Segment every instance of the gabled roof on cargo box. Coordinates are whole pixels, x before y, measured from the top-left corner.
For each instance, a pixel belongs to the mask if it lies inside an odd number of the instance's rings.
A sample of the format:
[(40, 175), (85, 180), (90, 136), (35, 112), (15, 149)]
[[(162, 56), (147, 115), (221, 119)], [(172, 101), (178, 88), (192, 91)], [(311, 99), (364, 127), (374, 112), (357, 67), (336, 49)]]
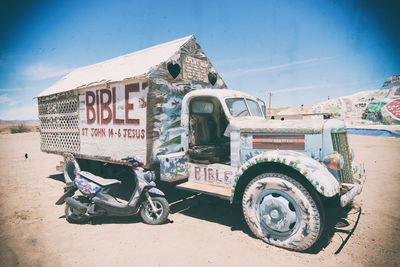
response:
[(153, 68), (166, 61), (172, 56), (187, 42), (193, 38), (195, 38), (193, 34), (186, 37), (158, 45), (142, 50), (91, 65), (75, 69), (70, 73), (39, 94), (37, 97), (45, 96), (85, 87), (98, 85), (110, 82), (116, 82), (140, 76), (145, 74)]

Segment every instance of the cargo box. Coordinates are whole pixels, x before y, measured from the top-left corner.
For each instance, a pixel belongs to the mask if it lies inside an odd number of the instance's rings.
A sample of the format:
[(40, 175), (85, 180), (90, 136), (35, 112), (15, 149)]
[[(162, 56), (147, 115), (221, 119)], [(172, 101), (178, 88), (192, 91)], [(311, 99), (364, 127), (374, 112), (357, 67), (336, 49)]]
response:
[(76, 69), (37, 96), (39, 110), (41, 145), (41, 151), (63, 155), (72, 154), (75, 158), (88, 159), (122, 164), (121, 158), (134, 155), (149, 165), (157, 161), (157, 156), (180, 151), (182, 130), (180, 126), (181, 102), (185, 94), (193, 90), (208, 88), (225, 89), (226, 85), (210, 62), (193, 35), (92, 65)]

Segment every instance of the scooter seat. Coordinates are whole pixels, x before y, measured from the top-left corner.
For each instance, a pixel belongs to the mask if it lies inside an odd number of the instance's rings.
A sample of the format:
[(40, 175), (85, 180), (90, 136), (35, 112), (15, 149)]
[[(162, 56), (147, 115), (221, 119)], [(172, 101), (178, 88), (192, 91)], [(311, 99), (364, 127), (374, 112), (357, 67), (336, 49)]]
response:
[(99, 176), (97, 176), (89, 172), (84, 171), (80, 171), (79, 174), (84, 177), (102, 186), (108, 186), (114, 184), (121, 184), (121, 181), (120, 181), (116, 179), (105, 179)]

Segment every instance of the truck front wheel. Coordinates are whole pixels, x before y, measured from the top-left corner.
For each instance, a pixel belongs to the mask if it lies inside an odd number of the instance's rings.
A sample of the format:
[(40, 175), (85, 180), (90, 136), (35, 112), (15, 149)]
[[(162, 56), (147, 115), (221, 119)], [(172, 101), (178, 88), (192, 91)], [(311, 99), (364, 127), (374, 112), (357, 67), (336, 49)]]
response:
[(258, 237), (268, 243), (277, 246), (299, 251), (305, 250), (312, 246), (318, 239), (323, 231), (324, 221), (324, 215), (322, 205), (318, 195), (310, 193), (304, 186), (294, 179), (288, 176), (277, 173), (264, 173), (254, 178), (247, 186), (244, 192), (242, 203), (243, 211), (246, 222), (253, 233)]

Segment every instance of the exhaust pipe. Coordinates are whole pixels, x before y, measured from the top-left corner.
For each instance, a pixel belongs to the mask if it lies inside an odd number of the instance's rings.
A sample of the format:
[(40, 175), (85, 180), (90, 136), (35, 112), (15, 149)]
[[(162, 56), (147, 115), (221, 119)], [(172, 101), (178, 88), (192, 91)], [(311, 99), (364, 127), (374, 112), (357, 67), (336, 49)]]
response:
[(65, 200), (66, 203), (70, 206), (79, 211), (83, 213), (86, 213), (88, 207), (84, 204), (80, 202), (73, 198), (69, 197), (68, 196)]
[(77, 187), (75, 186), (70, 186), (60, 198), (55, 204), (58, 205), (62, 205), (64, 203), (66, 198), (68, 197), (72, 197), (77, 189)]

